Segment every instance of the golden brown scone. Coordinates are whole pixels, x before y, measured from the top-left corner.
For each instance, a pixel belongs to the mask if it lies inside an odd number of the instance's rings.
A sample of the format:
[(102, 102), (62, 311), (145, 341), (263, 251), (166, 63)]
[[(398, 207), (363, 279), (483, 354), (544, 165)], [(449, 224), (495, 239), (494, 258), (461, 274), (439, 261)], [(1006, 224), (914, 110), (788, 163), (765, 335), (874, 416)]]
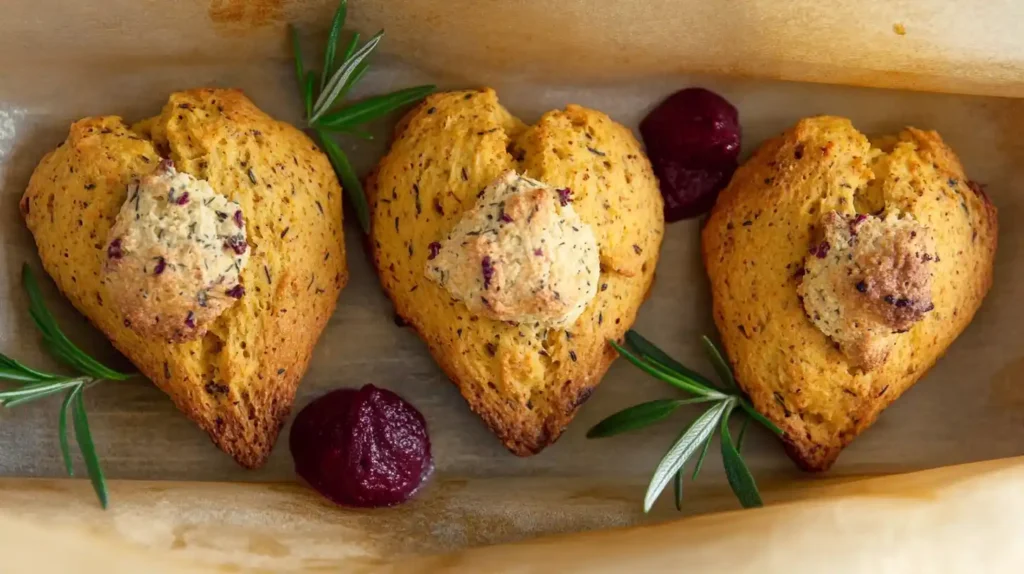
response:
[[(372, 199), (373, 254), (381, 279), (399, 314), (423, 337), (435, 359), (469, 403), (512, 452), (522, 456), (536, 453), (558, 438), (579, 407), (588, 398), (616, 355), (606, 339), (619, 339), (631, 325), (653, 279), (663, 232), (662, 200), (649, 163), (631, 132), (602, 113), (576, 106), (547, 113), (534, 126), (526, 126), (500, 105), (494, 90), (436, 93), (408, 114), (399, 125), (389, 154), (381, 161), (368, 186)], [(567, 326), (556, 326), (561, 313), (571, 313), (572, 304), (563, 308), (542, 302), (503, 299), (497, 313), (516, 309), (539, 315), (533, 322), (502, 321), (472, 310), (439, 282), (436, 272), (428, 270), (428, 263), (460, 221), (501, 207), (478, 203), (486, 188), (510, 169), (549, 186), (542, 192), (527, 183), (524, 195), (503, 196), (511, 230), (492, 243), (467, 245), (467, 253), (493, 254), (490, 249), (504, 250), (489, 263), (470, 261), (480, 271), (479, 284), (454, 293), (495, 291), (497, 287), (538, 279), (537, 269), (527, 267), (512, 280), (497, 266), (489, 276), (486, 267), (522, 260), (508, 245), (541, 249), (540, 257), (562, 262), (562, 255), (545, 252), (530, 225), (520, 226), (522, 217), (572, 217), (559, 211), (568, 206), (594, 234), (591, 239), (570, 229), (555, 232), (579, 244), (580, 272), (586, 274), (586, 245), (595, 238), (599, 249), (596, 291), (576, 320)]]
[[(119, 117), (86, 118), (73, 124), (68, 139), (39, 163), (21, 202), (22, 213), (35, 238), (44, 267), (71, 302), (111, 339), (115, 346), (160, 388), (224, 450), (246, 467), (258, 467), (266, 460), (290, 409), (298, 382), (305, 372), (314, 345), (335, 306), (337, 296), (348, 279), (342, 237), (341, 190), (328, 160), (300, 130), (268, 117), (238, 90), (208, 90), (173, 93), (160, 115), (131, 128)], [(208, 181), (214, 190), (239, 204), (245, 215), (249, 258), (239, 277), (245, 294), (211, 323), (203, 337), (179, 344), (140, 335), (129, 327), (103, 279), (110, 231), (132, 183), (157, 169), (162, 157), (171, 159), (178, 170)]]
[(739, 381), (758, 409), (784, 430), (787, 450), (800, 466), (811, 471), (828, 469), (842, 449), (930, 368), (969, 323), (990, 286), (997, 235), (996, 211), (978, 185), (968, 180), (958, 159), (937, 134), (912, 128), (872, 144), (843, 117), (815, 117), (802, 120), (792, 130), (762, 145), (722, 192), (703, 231), (703, 253), (713, 292), (714, 317)]

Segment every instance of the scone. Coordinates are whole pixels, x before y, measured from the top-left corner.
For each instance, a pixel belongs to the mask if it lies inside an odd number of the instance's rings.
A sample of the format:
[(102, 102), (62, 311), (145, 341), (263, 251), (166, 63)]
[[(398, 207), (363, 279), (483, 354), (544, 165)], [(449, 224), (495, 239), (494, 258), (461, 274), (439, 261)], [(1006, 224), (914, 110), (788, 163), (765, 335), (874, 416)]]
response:
[(936, 133), (910, 128), (872, 143), (844, 118), (818, 117), (801, 120), (792, 130), (762, 145), (721, 194), (702, 233), (704, 261), (711, 281), (714, 317), (739, 382), (758, 409), (784, 430), (787, 449), (798, 465), (809, 470), (827, 470), (847, 444), (875, 421), (881, 411), (924, 375), (972, 319), (991, 284), (997, 237), (996, 211), (978, 184), (968, 180), (957, 157)]
[(575, 106), (547, 113), (534, 126), (527, 126), (500, 105), (494, 90), (449, 92), (431, 96), (400, 122), (390, 151), (367, 183), (371, 195), (373, 255), (382, 283), (400, 316), (422, 336), (436, 360), (469, 403), (512, 452), (523, 456), (535, 453), (557, 439), (616, 357), (607, 339), (620, 339), (631, 325), (652, 281), (663, 233), (662, 199), (649, 163), (631, 132), (599, 112)]
[(289, 412), (297, 385), (306, 370), (314, 344), (332, 312), (347, 275), (342, 235), (341, 190), (328, 160), (300, 130), (266, 116), (238, 90), (210, 90), (173, 93), (161, 114), (130, 128), (119, 116), (89, 118), (73, 123), (68, 139), (39, 162), (20, 206), (37, 244), (44, 267), (67, 298), (224, 450), (246, 467), (259, 467), (266, 459)]

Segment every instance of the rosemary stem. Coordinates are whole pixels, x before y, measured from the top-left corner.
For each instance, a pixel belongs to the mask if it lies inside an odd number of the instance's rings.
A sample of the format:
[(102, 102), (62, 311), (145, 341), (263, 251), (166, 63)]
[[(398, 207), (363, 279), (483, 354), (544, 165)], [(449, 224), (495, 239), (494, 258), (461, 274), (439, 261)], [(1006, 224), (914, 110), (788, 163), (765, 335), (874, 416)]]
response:
[(738, 404), (750, 417), (759, 422), (777, 435), (782, 436), (783, 432), (780, 428), (755, 409), (745, 398), (739, 397), (738, 400)]

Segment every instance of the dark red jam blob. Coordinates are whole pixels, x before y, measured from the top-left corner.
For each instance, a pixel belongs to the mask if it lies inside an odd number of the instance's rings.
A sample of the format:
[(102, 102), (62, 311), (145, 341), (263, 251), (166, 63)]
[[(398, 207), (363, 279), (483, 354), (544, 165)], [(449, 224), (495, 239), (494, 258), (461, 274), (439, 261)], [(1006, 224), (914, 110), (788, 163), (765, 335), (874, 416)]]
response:
[(236, 210), (233, 217), (234, 222), (238, 228), (242, 228), (244, 223), (242, 212), (240, 210)]
[(174, 203), (177, 205), (181, 206), (185, 205), (189, 203), (189, 192), (183, 192), (182, 194), (176, 197)]
[(328, 499), (340, 505), (360, 507), (392, 506), (406, 501), (414, 495), (433, 471), (433, 461), (425, 420), (418, 410), (394, 393), (371, 385), (358, 389), (341, 389), (328, 393), (309, 404), (298, 414), (291, 428), (290, 448), (297, 474)]
[(238, 284), (226, 291), (226, 295), (235, 299), (239, 299), (244, 296), (245, 292), (245, 288), (242, 284)]
[(560, 204), (563, 206), (565, 206), (572, 202), (573, 191), (569, 188), (556, 189), (559, 196)]
[(159, 257), (154, 269), (154, 275), (161, 275), (166, 269), (166, 261), (163, 257)]
[(727, 185), (737, 167), (737, 158), (740, 150), (741, 132), (736, 108), (719, 95), (702, 88), (688, 88), (675, 93), (652, 110), (640, 124), (640, 130), (655, 173), (659, 179), (664, 202), (665, 220), (669, 222), (695, 217), (711, 209), (719, 192)]

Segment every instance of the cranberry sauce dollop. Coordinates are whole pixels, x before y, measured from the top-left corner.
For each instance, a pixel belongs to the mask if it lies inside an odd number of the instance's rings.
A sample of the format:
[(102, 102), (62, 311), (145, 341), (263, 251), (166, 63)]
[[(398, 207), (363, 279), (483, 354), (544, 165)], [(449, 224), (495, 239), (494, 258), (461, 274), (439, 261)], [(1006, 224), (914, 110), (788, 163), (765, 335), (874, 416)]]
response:
[(702, 88), (688, 88), (673, 94), (648, 114), (640, 124), (640, 131), (655, 173), (659, 179), (664, 202), (665, 220), (671, 222), (697, 216), (711, 209), (719, 192), (726, 186), (736, 169), (741, 140), (741, 132), (736, 108), (718, 94)]
[(323, 495), (337, 504), (358, 507), (392, 506), (411, 499), (434, 469), (426, 423), (420, 412), (393, 392), (369, 384), (359, 389), (339, 389), (322, 396), (305, 407), (295, 419), (290, 432), (290, 448), (297, 474)]

